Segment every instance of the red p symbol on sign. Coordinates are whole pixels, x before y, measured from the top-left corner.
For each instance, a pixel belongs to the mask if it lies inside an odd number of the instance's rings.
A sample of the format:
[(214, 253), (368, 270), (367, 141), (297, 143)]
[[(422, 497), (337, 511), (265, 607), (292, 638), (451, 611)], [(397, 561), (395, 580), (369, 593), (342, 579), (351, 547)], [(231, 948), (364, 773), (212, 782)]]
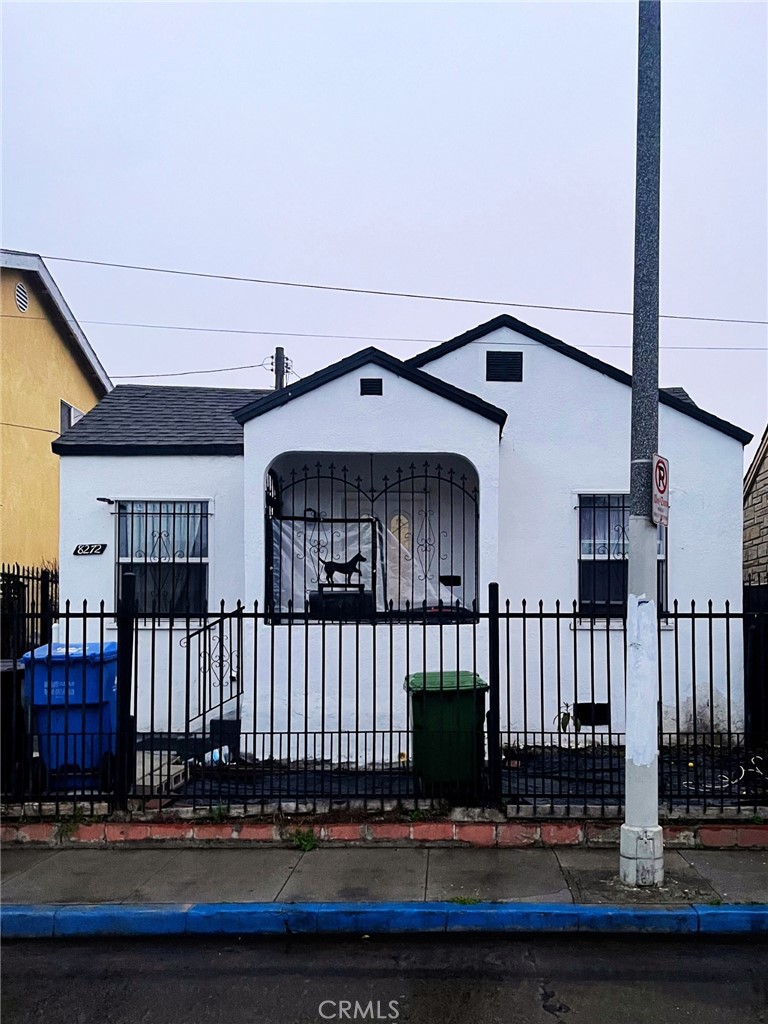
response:
[(656, 465), (655, 470), (655, 479), (657, 490), (661, 495), (665, 494), (667, 486), (667, 470), (664, 462), (659, 461)]
[(652, 503), (652, 521), (658, 525), (668, 526), (669, 502), (668, 496), (669, 476), (669, 465), (667, 460), (658, 455), (653, 456)]

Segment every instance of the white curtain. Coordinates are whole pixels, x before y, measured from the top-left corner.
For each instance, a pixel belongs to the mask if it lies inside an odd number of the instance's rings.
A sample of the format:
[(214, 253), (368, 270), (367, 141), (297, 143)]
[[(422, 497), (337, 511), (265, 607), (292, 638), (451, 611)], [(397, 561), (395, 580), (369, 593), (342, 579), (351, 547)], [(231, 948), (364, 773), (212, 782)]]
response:
[(137, 562), (166, 562), (183, 561), (207, 557), (207, 525), (205, 521), (205, 502), (133, 502), (119, 504), (119, 559)]
[(450, 589), (440, 584), (438, 579), (415, 560), (411, 551), (403, 545), (393, 533), (386, 529), (386, 599), (388, 608), (390, 601), (395, 609), (405, 609), (407, 602), (411, 610), (421, 610), (425, 604), (428, 609), (437, 609), (441, 602), (445, 608), (456, 605), (457, 597)]

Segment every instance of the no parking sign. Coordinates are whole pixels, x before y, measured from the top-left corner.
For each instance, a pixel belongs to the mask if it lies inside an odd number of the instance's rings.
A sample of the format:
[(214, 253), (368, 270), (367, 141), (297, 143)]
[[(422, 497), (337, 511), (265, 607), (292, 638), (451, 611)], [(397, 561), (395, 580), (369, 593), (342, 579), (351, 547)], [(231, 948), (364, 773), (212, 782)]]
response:
[(652, 459), (652, 520), (656, 525), (668, 526), (669, 510), (669, 461), (657, 454)]

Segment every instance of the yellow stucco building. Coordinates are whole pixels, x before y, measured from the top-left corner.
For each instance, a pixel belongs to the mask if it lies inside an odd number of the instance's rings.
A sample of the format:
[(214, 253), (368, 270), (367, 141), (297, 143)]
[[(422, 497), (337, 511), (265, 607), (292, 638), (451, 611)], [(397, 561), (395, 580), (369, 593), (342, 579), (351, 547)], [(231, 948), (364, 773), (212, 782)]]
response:
[(0, 562), (38, 567), (54, 565), (58, 560), (59, 516), (59, 458), (51, 450), (52, 441), (111, 390), (112, 383), (73, 316), (40, 255), (0, 249)]

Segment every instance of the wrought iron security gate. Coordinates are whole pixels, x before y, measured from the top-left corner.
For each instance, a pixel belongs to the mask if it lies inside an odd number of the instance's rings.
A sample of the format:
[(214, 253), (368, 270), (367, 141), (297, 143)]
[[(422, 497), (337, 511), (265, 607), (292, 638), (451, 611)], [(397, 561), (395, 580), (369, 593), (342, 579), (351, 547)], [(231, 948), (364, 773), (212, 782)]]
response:
[(414, 459), (402, 466), (395, 456), (348, 453), (326, 463), (303, 456), (283, 456), (268, 473), (265, 507), (268, 548), (266, 592), (268, 612), (279, 617), (289, 611), (314, 618), (369, 619), (396, 613), (399, 618), (445, 615), (470, 616), (477, 601), (478, 487), (475, 470), (458, 456)]

